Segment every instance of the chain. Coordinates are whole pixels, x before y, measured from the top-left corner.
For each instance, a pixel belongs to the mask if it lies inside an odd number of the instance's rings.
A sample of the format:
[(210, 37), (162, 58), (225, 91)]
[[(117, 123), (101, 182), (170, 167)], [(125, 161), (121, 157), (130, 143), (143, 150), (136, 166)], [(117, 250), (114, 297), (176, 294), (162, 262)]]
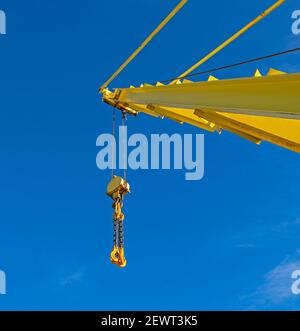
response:
[[(124, 247), (124, 238), (123, 223), (123, 219), (121, 218), (115, 217), (114, 220), (114, 230), (113, 239), (114, 247), (117, 247), (117, 243), (118, 243), (118, 247), (120, 248)], [(122, 207), (122, 199), (117, 199), (115, 203), (121, 204)]]
[(114, 219), (113, 222), (113, 229), (114, 227), (113, 232), (113, 247), (117, 247), (117, 233), (118, 223), (117, 219)]
[(116, 205), (120, 203), (120, 199), (118, 197), (114, 202), (113, 207), (115, 210), (115, 212), (113, 218), (113, 243), (114, 247), (117, 247), (117, 242), (118, 240), (117, 235), (118, 237), (119, 223), (119, 219), (117, 214), (116, 213)]
[(121, 249), (124, 245), (124, 241), (123, 230), (123, 221), (119, 220), (119, 232), (118, 236), (119, 246)]

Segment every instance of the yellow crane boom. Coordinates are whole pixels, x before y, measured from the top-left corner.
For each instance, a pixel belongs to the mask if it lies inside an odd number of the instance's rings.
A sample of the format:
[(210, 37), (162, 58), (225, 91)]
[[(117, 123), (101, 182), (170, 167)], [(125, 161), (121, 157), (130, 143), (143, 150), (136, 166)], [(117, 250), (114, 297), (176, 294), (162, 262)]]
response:
[(219, 131), (223, 129), (233, 132), (256, 143), (260, 143), (262, 139), (300, 153), (300, 74), (287, 74), (271, 69), (268, 76), (223, 80), (211, 79), (206, 82), (196, 82), (184, 81), (180, 84), (151, 86), (146, 83), (143, 87), (118, 89), (113, 93), (107, 90), (104, 94), (104, 99), (107, 103), (114, 104), (132, 114), (143, 112), (155, 116), (163, 116), (179, 122), (185, 122), (209, 131)]
[[(113, 80), (142, 50), (185, 4), (189, 0), (182, 0), (162, 22), (99, 89), (104, 102), (122, 111), (125, 120), (125, 113), (136, 115), (141, 112), (156, 117), (166, 117), (180, 123), (187, 123), (210, 132), (220, 132), (224, 129), (258, 144), (262, 141), (267, 141), (296, 152), (300, 153), (300, 73), (288, 74), (271, 68), (265, 77), (257, 69), (252, 77), (220, 80), (211, 75), (206, 82), (193, 82), (184, 78), (201, 65), (212, 57), (285, 2), (285, 0), (278, 0), (273, 5), (228, 39), (177, 78), (172, 80), (170, 84), (165, 85), (159, 82), (153, 85), (149, 84), (143, 84), (139, 87), (121, 88), (116, 89), (112, 92), (107, 87)], [(114, 175), (107, 187), (107, 194), (114, 200), (113, 229), (113, 248), (110, 255), (111, 262), (121, 267), (125, 267), (126, 263), (124, 248), (123, 224), (124, 216), (122, 212), (123, 196), (131, 191), (126, 179)], [(300, 49), (295, 49), (227, 66), (226, 68), (292, 52)], [(224, 69), (225, 66), (214, 70)]]
[[(135, 56), (143, 49), (139, 48), (132, 55), (102, 87), (101, 92), (103, 96), (103, 101), (123, 111), (134, 115), (141, 112), (158, 117), (166, 117), (181, 123), (187, 123), (211, 132), (218, 131), (224, 129), (232, 132), (257, 144), (264, 140), (300, 153), (300, 74), (288, 74), (271, 68), (264, 78), (259, 71), (255, 72), (254, 77), (222, 80), (210, 76), (207, 82), (192, 82), (183, 78), (209, 59), (285, 2), (285, 0), (278, 0), (261, 14), (182, 74), (167, 85), (158, 82), (154, 85), (143, 84), (139, 87), (121, 88), (111, 92), (105, 87), (120, 71)], [(169, 15), (145, 41), (141, 46), (145, 46), (158, 31), (180, 10), (187, 1), (180, 2)]]

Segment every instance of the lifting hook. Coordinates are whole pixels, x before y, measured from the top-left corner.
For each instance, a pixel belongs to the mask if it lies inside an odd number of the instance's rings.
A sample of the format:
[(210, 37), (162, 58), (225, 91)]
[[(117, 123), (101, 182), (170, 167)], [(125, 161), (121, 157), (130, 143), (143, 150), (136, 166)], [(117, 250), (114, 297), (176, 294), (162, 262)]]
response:
[(114, 201), (112, 207), (114, 208), (113, 221), (114, 228), (113, 241), (113, 248), (110, 254), (110, 258), (111, 262), (121, 267), (126, 267), (126, 261), (125, 257), (124, 248), (123, 227), (124, 215), (122, 211), (123, 202), (123, 198), (125, 194), (130, 193), (130, 187), (126, 180), (118, 176), (113, 176), (107, 187), (107, 195), (111, 197)]

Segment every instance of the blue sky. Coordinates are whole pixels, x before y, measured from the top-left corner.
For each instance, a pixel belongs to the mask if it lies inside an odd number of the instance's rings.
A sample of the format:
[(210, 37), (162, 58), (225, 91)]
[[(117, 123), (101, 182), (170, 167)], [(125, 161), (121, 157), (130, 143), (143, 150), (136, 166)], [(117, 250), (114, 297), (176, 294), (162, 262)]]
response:
[[(0, 3), (7, 16), (7, 35), (0, 37), (0, 107), (1, 111), (0, 132), (1, 155), (0, 194), (1, 207), (0, 268), (7, 274), (7, 295), (0, 297), (0, 309), (124, 309), (258, 309), (299, 309), (300, 298), (291, 294), (291, 269), (300, 268), (300, 246), (299, 155), (267, 143), (257, 146), (231, 134), (205, 134), (205, 175), (203, 180), (196, 182), (185, 181), (183, 171), (128, 171), (132, 192), (125, 202), (126, 224), (126, 254), (129, 266), (121, 270), (110, 264), (108, 257), (112, 242), (111, 203), (104, 193), (110, 173), (96, 168), (95, 161), (98, 150), (95, 145), (97, 135), (111, 131), (111, 108), (101, 103), (96, 89), (179, 1), (155, 0), (114, 0), (113, 6), (106, 1), (36, 0), (19, 1), (5, 0)], [(202, 1), (190, 0), (185, 7), (130, 66), (114, 81), (111, 88), (166, 79), (179, 74), (270, 5), (274, 0), (262, 1)], [(202, 67), (206, 69), (298, 46), (300, 37), (291, 33), (291, 13), (300, 7), (299, 1), (291, 0)], [(196, 128), (142, 115), (128, 120), (129, 133), (200, 133)], [(298, 54), (265, 61), (257, 66), (264, 72), (270, 67), (293, 72), (300, 71)], [(219, 78), (250, 76), (256, 68), (255, 64), (218, 73)]]

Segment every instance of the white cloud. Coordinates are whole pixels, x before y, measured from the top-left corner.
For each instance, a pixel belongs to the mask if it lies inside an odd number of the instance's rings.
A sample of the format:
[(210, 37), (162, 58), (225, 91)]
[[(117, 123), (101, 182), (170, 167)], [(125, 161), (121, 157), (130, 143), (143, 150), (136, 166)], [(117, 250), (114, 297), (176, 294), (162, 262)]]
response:
[(290, 309), (294, 309), (299, 308), (299, 304), (300, 296), (297, 296), (292, 293), (291, 288), (293, 281), (291, 277), (293, 271), (300, 269), (300, 257), (299, 250), (292, 256), (287, 256), (281, 263), (265, 274), (264, 279), (264, 283), (256, 289), (254, 293), (251, 294), (246, 298), (251, 299), (252, 303), (248, 309), (265, 309), (269, 308), (276, 309), (276, 306), (284, 306)]
[(239, 243), (241, 244), (237, 244), (236, 247), (239, 248), (247, 248), (252, 249), (250, 248), (255, 248), (258, 246), (252, 243)]
[(61, 286), (65, 286), (73, 284), (73, 283), (81, 281), (83, 276), (83, 272), (82, 271), (78, 271), (68, 275), (62, 279), (61, 278), (60, 284)]

